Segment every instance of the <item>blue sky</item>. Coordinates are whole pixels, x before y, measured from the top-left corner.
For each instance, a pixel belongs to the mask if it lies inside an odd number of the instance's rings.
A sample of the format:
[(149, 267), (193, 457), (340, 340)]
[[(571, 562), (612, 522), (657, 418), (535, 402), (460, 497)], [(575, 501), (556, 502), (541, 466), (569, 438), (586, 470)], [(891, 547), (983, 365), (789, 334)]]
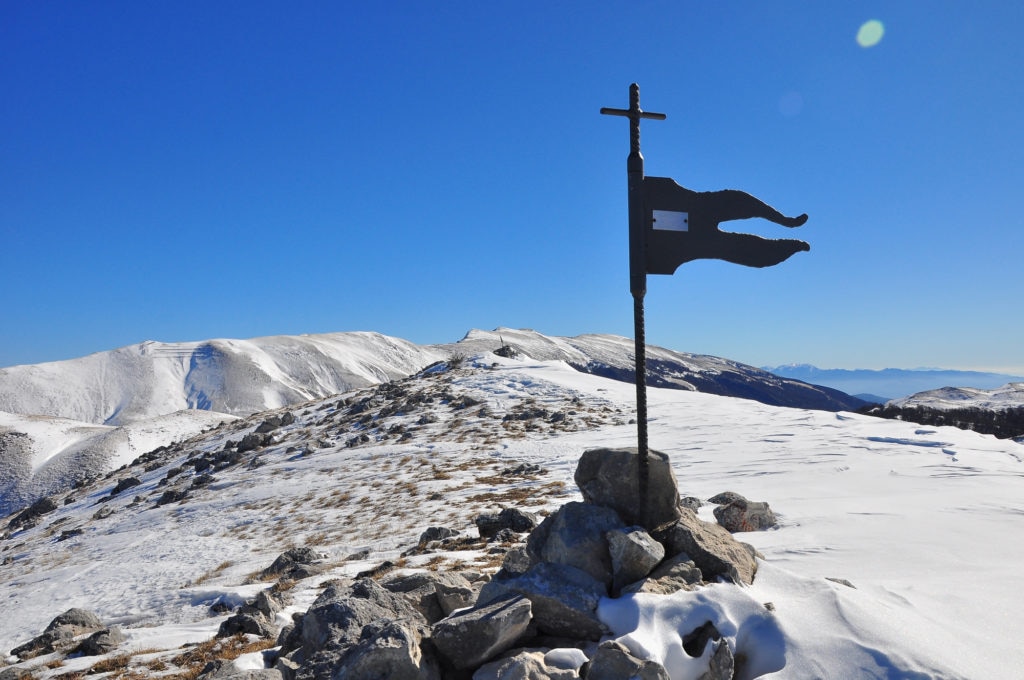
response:
[[(995, 369), (1024, 374), (1021, 255), (1024, 68), (1024, 4), (999, 2), (680, 2), (587, 3), (35, 2), (13, 0), (0, 4), (0, 366), (69, 358), (146, 340), (174, 341), (371, 329), (422, 343), (455, 341), (471, 328), (528, 327), (553, 335), (633, 332), (626, 245), (626, 120), (598, 115), (601, 107), (627, 107), (629, 83), (640, 83), (642, 108), (668, 114), (667, 121), (644, 121), (642, 142), (647, 174), (667, 176), (694, 190), (743, 189), (788, 214), (809, 213), (809, 222), (795, 232), (758, 220), (723, 224), (724, 229), (808, 240), (812, 249), (768, 270), (709, 261), (684, 264), (673, 277), (650, 276), (646, 301), (648, 342), (759, 365), (806, 362), (829, 368), (935, 367)], [(885, 26), (879, 43), (859, 46), (857, 29), (871, 19)]]

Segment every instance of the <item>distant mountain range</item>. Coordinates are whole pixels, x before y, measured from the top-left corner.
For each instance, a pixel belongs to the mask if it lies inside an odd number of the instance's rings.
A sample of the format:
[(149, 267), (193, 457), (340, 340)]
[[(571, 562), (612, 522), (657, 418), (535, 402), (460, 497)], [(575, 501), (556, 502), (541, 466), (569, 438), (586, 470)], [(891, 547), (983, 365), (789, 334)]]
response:
[(821, 369), (806, 363), (763, 368), (775, 375), (833, 388), (866, 400), (881, 403), (922, 392), (948, 387), (962, 387), (989, 390), (1001, 387), (1009, 383), (1024, 381), (1024, 377), (997, 373), (935, 369), (897, 369), (891, 368), (879, 370)]

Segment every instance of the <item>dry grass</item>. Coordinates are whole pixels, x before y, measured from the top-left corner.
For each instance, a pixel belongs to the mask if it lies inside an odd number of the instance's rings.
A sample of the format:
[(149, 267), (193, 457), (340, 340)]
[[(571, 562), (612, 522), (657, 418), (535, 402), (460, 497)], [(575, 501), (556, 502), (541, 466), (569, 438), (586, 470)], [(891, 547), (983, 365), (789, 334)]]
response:
[(184, 588), (197, 586), (202, 584), (217, 576), (232, 565), (234, 563), (230, 561), (225, 561), (183, 586)]
[(131, 656), (128, 654), (117, 654), (101, 660), (92, 666), (87, 671), (88, 674), (108, 673), (114, 673), (125, 670), (130, 666)]
[(242, 633), (229, 638), (215, 638), (191, 647), (171, 660), (172, 664), (183, 670), (179, 673), (163, 676), (167, 680), (193, 680), (200, 674), (207, 663), (216, 660), (233, 660), (242, 655), (265, 650), (275, 646), (276, 641), (268, 639), (260, 639), (252, 642)]

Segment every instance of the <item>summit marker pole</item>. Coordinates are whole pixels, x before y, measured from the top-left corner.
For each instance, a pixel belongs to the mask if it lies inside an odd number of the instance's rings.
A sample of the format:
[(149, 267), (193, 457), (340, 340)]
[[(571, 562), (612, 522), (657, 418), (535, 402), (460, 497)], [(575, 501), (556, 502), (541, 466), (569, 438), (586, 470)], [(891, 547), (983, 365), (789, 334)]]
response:
[(661, 113), (644, 112), (640, 107), (639, 86), (634, 82), (630, 87), (630, 108), (626, 110), (603, 107), (599, 110), (601, 114), (628, 117), (630, 122), (630, 151), (627, 161), (630, 266), (630, 288), (634, 303), (635, 369), (638, 437), (638, 499), (643, 505), (643, 514), (646, 519), (649, 482), (648, 442), (646, 380), (646, 362), (644, 300), (646, 292), (646, 276), (645, 229), (643, 193), (644, 165), (640, 147), (640, 119), (664, 120), (667, 116)]

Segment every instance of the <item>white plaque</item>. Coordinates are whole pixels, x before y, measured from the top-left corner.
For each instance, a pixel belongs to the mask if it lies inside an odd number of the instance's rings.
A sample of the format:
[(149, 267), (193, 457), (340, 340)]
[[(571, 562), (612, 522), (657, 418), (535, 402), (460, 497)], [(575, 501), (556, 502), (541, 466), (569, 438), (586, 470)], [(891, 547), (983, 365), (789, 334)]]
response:
[(688, 231), (688, 212), (682, 212), (658, 210), (653, 211), (653, 230), (676, 231)]

